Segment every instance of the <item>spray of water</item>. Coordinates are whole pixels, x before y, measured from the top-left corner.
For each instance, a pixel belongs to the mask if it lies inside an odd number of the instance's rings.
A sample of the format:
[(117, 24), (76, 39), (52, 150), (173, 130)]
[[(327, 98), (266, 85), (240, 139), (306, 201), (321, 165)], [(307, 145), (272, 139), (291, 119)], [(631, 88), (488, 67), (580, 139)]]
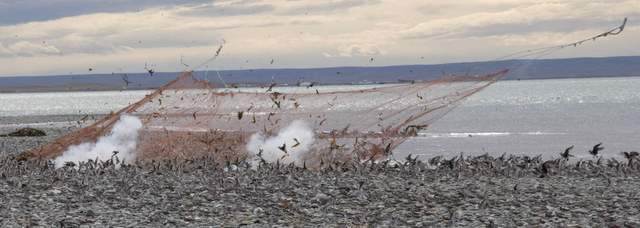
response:
[(116, 155), (120, 161), (129, 162), (134, 161), (136, 156), (135, 152), (139, 131), (142, 127), (142, 123), (140, 119), (134, 116), (122, 115), (109, 134), (98, 139), (96, 143), (90, 142), (84, 143), (77, 145), (71, 146), (60, 156), (53, 160), (56, 168), (59, 168), (63, 166), (68, 162), (74, 162), (74, 163), (91, 160), (105, 161), (111, 159), (116, 151), (115, 157)]
[(249, 151), (251, 164), (256, 167), (262, 159), (268, 163), (273, 163), (278, 162), (281, 164), (289, 164), (293, 163), (298, 166), (303, 166), (307, 154), (310, 150), (314, 142), (314, 133), (307, 123), (301, 120), (294, 120), (291, 124), (284, 128), (275, 136), (266, 138), (263, 134), (259, 133), (252, 135), (247, 145), (247, 151)]

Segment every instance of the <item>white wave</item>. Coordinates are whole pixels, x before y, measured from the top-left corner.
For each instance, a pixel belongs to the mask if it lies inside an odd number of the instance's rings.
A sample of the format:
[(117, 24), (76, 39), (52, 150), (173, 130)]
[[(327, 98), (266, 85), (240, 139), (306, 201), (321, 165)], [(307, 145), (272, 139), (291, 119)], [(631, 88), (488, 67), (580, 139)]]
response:
[(565, 135), (568, 133), (560, 132), (548, 132), (536, 131), (534, 132), (462, 132), (458, 133), (454, 132), (450, 133), (432, 133), (426, 132), (418, 133), (417, 137), (436, 138), (453, 138), (476, 137), (496, 137), (500, 136), (523, 135)]
[(13, 128), (34, 127), (65, 127), (77, 125), (77, 122), (71, 121), (62, 121), (60, 122), (49, 122), (29, 123), (18, 123), (4, 124), (0, 124), (0, 128)]

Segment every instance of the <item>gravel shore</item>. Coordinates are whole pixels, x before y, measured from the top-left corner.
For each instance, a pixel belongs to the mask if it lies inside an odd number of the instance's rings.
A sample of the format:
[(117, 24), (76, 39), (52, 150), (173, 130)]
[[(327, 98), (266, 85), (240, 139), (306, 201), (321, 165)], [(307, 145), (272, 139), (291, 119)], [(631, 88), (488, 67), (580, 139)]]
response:
[(421, 161), (412, 160), (374, 164), (335, 165), (321, 171), (271, 165), (265, 165), (256, 170), (245, 167), (244, 163), (216, 168), (210, 159), (180, 162), (167, 161), (123, 166), (117, 170), (112, 163), (88, 163), (80, 166), (55, 169), (45, 161), (32, 161), (20, 162), (11, 158), (18, 152), (41, 144), (69, 130), (48, 129), (48, 136), (41, 138), (0, 138), (0, 223), (0, 227), (48, 226), (148, 226), (152, 227), (219, 226), (351, 226), (414, 227), (437, 226), (472, 227), (493, 226), (502, 227), (525, 226), (544, 227), (567, 226), (640, 226), (639, 166), (622, 161), (586, 161), (575, 163), (558, 160), (546, 161), (533, 157), (462, 157)]
[(0, 155), (14, 155), (29, 149), (36, 148), (45, 145), (59, 137), (71, 132), (82, 126), (86, 126), (87, 123), (77, 123), (83, 116), (30, 116), (28, 117), (0, 117), (0, 134), (6, 134), (17, 130), (24, 127), (33, 127), (45, 131), (47, 135), (43, 137), (0, 137)]

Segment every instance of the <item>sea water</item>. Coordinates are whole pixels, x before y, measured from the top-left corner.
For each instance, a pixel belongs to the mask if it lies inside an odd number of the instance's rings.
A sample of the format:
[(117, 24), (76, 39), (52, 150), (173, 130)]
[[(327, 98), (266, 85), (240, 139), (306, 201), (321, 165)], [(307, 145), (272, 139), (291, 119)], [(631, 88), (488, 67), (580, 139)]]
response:
[[(587, 152), (594, 144), (602, 142), (605, 148), (604, 153), (608, 156), (619, 156), (621, 151), (640, 150), (640, 77), (618, 77), (613, 78), (558, 79), (540, 80), (501, 81), (470, 97), (458, 107), (415, 137), (402, 144), (396, 151), (396, 157), (403, 157), (409, 154), (431, 157), (439, 155), (451, 156), (463, 153), (467, 155), (477, 155), (487, 153), (498, 155), (503, 153), (536, 155), (541, 154), (547, 157), (555, 157), (568, 146), (575, 145), (574, 154), (579, 158), (591, 157)], [(69, 92), (0, 94), (0, 127), (16, 126), (16, 122), (2, 121), (10, 118), (30, 116), (104, 114), (116, 111), (144, 97), (149, 91), (104, 91), (102, 92)], [(331, 90), (351, 89), (350, 86), (335, 86)], [(35, 125), (55, 125), (52, 123), (35, 123)], [(66, 123), (54, 123), (60, 126)]]

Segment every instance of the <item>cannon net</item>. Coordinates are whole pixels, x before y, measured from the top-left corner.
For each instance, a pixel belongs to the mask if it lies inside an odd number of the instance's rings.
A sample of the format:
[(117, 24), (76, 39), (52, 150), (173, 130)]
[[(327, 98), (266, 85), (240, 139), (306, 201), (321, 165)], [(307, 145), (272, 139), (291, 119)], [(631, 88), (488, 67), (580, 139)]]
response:
[[(397, 84), (387, 84), (360, 86), (284, 87), (241, 88), (232, 89), (215, 87), (207, 81), (199, 79), (190, 71), (186, 71), (174, 80), (151, 93), (141, 100), (86, 127), (58, 139), (48, 145), (22, 153), (18, 159), (42, 158), (54, 160), (58, 166), (68, 161), (107, 160), (118, 154), (129, 161), (141, 160), (188, 159), (203, 157), (212, 157), (221, 163), (248, 159), (251, 163), (272, 162), (314, 167), (322, 167), (323, 163), (377, 160), (389, 156), (393, 149), (429, 126), (461, 103), (463, 99), (480, 91), (506, 75), (508, 70), (500, 71), (480, 76), (445, 76), (436, 80)], [(621, 34), (627, 23), (626, 17), (621, 25), (605, 32), (576, 42), (517, 52), (496, 59), (540, 57), (568, 47), (576, 47), (601, 38)], [(213, 57), (195, 69), (218, 58), (225, 40)]]
[[(194, 72), (184, 72), (174, 80), (146, 96), (141, 100), (82, 129), (62, 137), (43, 147), (23, 153), (21, 158), (27, 159), (36, 157), (50, 159), (62, 157), (71, 151), (93, 150), (107, 137), (128, 138), (132, 155), (125, 158), (131, 160), (191, 159), (208, 156), (223, 162), (249, 159), (253, 162), (269, 162), (292, 163), (300, 166), (319, 167), (324, 163), (368, 160), (384, 158), (390, 154), (392, 150), (419, 131), (425, 129), (459, 104), (463, 99), (480, 91), (504, 76), (508, 71), (505, 70), (481, 76), (444, 76), (436, 80), (397, 84), (386, 84), (351, 86), (264, 87), (246, 88), (219, 88), (194, 76)], [(136, 117), (141, 124), (135, 127), (135, 134), (117, 134), (116, 129), (134, 128), (130, 126), (117, 126), (124, 116)], [(114, 145), (95, 154), (87, 155), (89, 159), (109, 158), (120, 150), (127, 150)], [(78, 147), (88, 143), (89, 147)]]

